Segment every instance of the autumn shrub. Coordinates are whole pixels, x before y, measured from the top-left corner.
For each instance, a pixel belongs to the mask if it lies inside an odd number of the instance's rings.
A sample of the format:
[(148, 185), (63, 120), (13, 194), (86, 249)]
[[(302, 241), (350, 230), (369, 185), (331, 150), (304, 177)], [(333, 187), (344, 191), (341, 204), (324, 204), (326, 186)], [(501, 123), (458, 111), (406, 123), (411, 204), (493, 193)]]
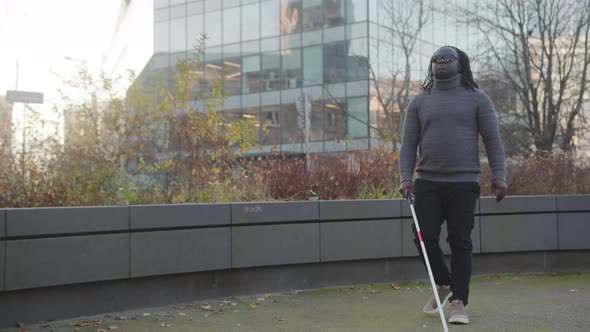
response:
[[(533, 156), (526, 158), (508, 161), (507, 166), (509, 193), (511, 195), (561, 195), (590, 194), (590, 162), (586, 159), (582, 158), (578, 159), (562, 154), (556, 154), (547, 156)], [(492, 195), (490, 184), (491, 176), (488, 164), (483, 164), (482, 169), (481, 183), (482, 187), (482, 195)]]

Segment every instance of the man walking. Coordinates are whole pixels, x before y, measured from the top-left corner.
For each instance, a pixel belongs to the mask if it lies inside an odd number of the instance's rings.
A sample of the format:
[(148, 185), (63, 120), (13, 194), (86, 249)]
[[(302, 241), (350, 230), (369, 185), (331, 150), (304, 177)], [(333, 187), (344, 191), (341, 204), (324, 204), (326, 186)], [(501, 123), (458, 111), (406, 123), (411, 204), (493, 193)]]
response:
[[(431, 60), (427, 77), (422, 86), (422, 92), (411, 101), (405, 119), (400, 160), (400, 193), (405, 196), (415, 194), (415, 209), (442, 305), (450, 302), (449, 323), (468, 324), (469, 320), (464, 308), (468, 303), (469, 289), (472, 267), (472, 247), (471, 232), (474, 226), (474, 210), (480, 194), (479, 179), (480, 168), (478, 139), (481, 134), (493, 175), (492, 186), (497, 202), (501, 201), (507, 193), (505, 158), (494, 108), (489, 98), (473, 79), (468, 56), (458, 48), (446, 46), (436, 51)], [(446, 266), (439, 243), (441, 227), (446, 219), (448, 235), (447, 240), (451, 249), (451, 272)], [(422, 309), (426, 314), (436, 314), (438, 310), (434, 294)], [(412, 180), (418, 150), (419, 156), (415, 186)], [(413, 227), (415, 237), (414, 241), (423, 260), (415, 227)]]

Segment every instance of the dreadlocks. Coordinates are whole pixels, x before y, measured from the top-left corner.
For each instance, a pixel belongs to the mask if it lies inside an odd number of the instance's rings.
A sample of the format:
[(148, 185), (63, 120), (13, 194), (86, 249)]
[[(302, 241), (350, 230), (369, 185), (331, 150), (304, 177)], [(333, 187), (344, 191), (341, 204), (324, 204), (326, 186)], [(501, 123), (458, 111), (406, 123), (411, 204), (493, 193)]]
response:
[[(469, 58), (466, 53), (459, 49), (455, 47), (451, 46), (443, 46), (454, 49), (458, 53), (459, 63), (459, 72), (461, 76), (461, 85), (467, 89), (475, 90), (475, 88), (479, 88), (478, 84), (473, 80), (473, 75), (470, 66), (470, 62)], [(422, 85), (422, 90), (428, 90), (429, 94), (434, 82), (434, 75), (432, 71), (432, 65), (428, 65), (428, 72), (427, 76)]]

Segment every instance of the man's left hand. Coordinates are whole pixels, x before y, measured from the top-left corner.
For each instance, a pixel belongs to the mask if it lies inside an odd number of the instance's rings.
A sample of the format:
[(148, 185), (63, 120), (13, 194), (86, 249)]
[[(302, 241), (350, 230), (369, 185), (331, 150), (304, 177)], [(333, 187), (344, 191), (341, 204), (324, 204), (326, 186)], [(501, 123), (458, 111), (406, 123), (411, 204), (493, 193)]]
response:
[(500, 202), (506, 195), (508, 190), (508, 187), (506, 182), (499, 179), (493, 179), (492, 182), (491, 187), (492, 191), (496, 196), (496, 202)]

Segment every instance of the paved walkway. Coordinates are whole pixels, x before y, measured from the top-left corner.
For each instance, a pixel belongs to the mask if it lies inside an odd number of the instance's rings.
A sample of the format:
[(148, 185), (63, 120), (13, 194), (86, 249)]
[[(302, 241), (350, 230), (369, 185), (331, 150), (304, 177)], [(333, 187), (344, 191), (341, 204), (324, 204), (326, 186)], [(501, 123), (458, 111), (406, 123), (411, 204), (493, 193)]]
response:
[[(0, 331), (79, 331), (83, 332), (138, 331), (157, 331), (161, 332), (194, 331), (442, 331), (442, 327), (438, 316), (424, 316), (421, 312), (422, 305), (430, 295), (429, 282), (427, 281), (369, 285), (267, 294), (255, 296), (225, 298), (129, 312), (82, 318), (69, 321), (60, 321)], [(464, 326), (449, 325), (451, 331), (590, 331), (590, 272), (568, 274), (539, 274), (487, 276), (475, 277), (472, 282), (471, 303), (467, 308), (472, 323)]]

